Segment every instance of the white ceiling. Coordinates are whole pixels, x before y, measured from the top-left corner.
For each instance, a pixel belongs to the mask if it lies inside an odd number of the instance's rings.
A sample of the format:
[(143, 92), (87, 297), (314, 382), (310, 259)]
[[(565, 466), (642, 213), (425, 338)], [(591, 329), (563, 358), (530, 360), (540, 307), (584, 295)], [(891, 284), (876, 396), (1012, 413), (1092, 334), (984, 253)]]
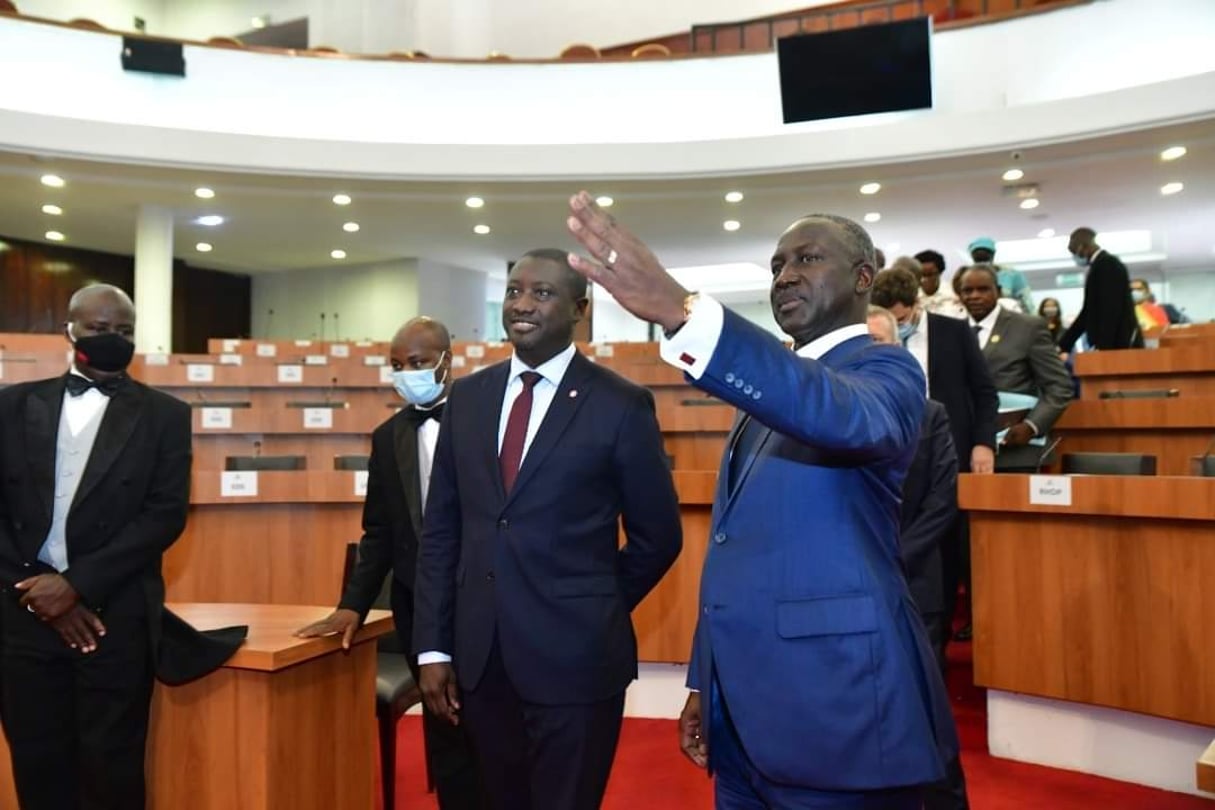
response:
[[(881, 212), (881, 222), (867, 226), (878, 244), (894, 255), (936, 247), (955, 265), (968, 240), (983, 234), (1002, 240), (1031, 238), (1048, 226), (1062, 235), (1081, 224), (1105, 231), (1147, 229), (1153, 233), (1153, 251), (1168, 254), (1162, 264), (1136, 269), (1147, 276), (1215, 268), (1215, 119), (1027, 150), (1016, 163), (1040, 189), (1041, 207), (1022, 212), (1000, 176), (1014, 161), (1008, 152), (867, 168), (740, 177), (616, 181), (588, 189), (615, 197), (614, 214), (651, 244), (668, 267), (749, 262), (765, 265), (777, 235), (798, 215), (821, 210), (860, 219), (869, 211)], [(534, 246), (571, 246), (563, 228), (567, 199), (578, 183), (418, 183), (218, 173), (30, 157), (0, 153), (0, 235), (40, 242), (49, 228), (64, 232), (67, 245), (127, 254), (133, 253), (136, 216), (140, 204), (164, 205), (176, 212), (175, 254), (196, 266), (243, 272), (263, 272), (358, 264), (415, 256), (501, 275), (507, 261)], [(1158, 159), (1162, 147), (1185, 144), (1189, 154), (1171, 164)], [(210, 230), (191, 221), (204, 213), (226, 216), (225, 225)], [(68, 180), (65, 189), (49, 189), (38, 182), (45, 172), (56, 172)], [(1185, 182), (1183, 193), (1163, 198), (1158, 188), (1169, 180)], [(884, 187), (875, 197), (859, 195), (860, 184), (878, 180)], [(196, 200), (192, 190), (202, 184), (217, 191), (212, 201)], [(472, 193), (486, 199), (479, 212), (464, 207), (463, 199)], [(747, 196), (739, 205), (726, 204), (722, 194), (735, 188)], [(351, 194), (354, 204), (339, 208), (330, 201), (336, 191)], [(52, 217), (39, 212), (44, 202), (62, 205), (64, 216)], [(743, 228), (731, 234), (721, 228), (723, 219), (739, 219)], [(488, 223), (494, 231), (487, 237), (472, 234), (473, 224)], [(196, 252), (193, 245), (204, 240), (215, 246), (209, 255)], [(348, 251), (343, 263), (328, 258), (334, 247)], [(344, 221), (360, 222), (358, 234), (343, 233)]]

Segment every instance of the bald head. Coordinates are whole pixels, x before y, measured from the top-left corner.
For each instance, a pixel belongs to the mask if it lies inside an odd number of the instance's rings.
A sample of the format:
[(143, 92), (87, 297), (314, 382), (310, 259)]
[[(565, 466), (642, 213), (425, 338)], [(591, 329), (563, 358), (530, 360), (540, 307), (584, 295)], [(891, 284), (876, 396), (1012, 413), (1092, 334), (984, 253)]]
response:
[[(69, 301), (69, 311), (66, 332), (75, 349), (74, 360), (78, 371), (93, 379), (102, 379), (124, 373), (134, 350), (135, 308), (128, 294), (120, 288), (107, 284), (93, 284), (78, 290)], [(115, 347), (114, 334), (127, 342), (118, 341)]]
[(68, 312), (69, 320), (74, 321), (80, 318), (83, 313), (92, 311), (100, 307), (113, 308), (121, 310), (128, 314), (132, 323), (135, 318), (135, 307), (129, 295), (119, 287), (108, 284), (92, 284), (79, 289), (69, 300)]
[[(396, 333), (390, 346), (390, 361), (394, 371), (433, 371), (435, 381), (444, 383), (443, 392), (434, 401), (447, 397), (452, 381), (450, 372), (451, 360), (451, 339), (447, 327), (440, 321), (424, 316), (419, 316), (405, 323)], [(418, 402), (419, 406), (431, 404)]]

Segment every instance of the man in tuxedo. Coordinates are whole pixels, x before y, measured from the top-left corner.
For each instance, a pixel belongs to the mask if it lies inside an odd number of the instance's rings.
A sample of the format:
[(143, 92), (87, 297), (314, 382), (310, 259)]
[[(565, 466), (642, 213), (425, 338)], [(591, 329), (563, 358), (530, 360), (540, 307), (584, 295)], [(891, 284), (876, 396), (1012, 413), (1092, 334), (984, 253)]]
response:
[[(392, 571), (391, 600), (396, 631), (417, 682), (419, 675), (411, 651), (416, 563), (435, 448), (438, 439), (443, 408), (451, 388), (451, 340), (446, 326), (435, 320), (420, 316), (403, 325), (394, 336), (390, 350), (394, 389), (409, 404), (373, 431), (363, 522), (357, 561), (335, 613), (297, 632), (302, 638), (341, 633), (343, 647), (347, 649), (383, 587), (387, 574)], [(487, 806), (466, 729), (442, 721), (423, 705), (423, 729), (429, 764), (441, 810), (477, 810)]]
[(968, 323), (976, 335), (997, 391), (1032, 396), (1037, 402), (1022, 417), (1007, 423), (998, 419), (998, 426), (1007, 430), (1000, 441), (995, 465), (997, 472), (1036, 472), (1046, 459), (1043, 454), (1049, 449), (1049, 430), (1067, 407), (1072, 397), (1072, 384), (1044, 321), (1040, 318), (1011, 312), (997, 305), (998, 283), (995, 271), (988, 265), (977, 265), (964, 269), (961, 284), (961, 299), (969, 314)]
[(691, 693), (680, 718), (681, 747), (696, 764), (714, 768), (717, 807), (726, 810), (760, 807), (919, 810), (922, 784), (940, 780), (958, 748), (942, 678), (903, 576), (899, 546), (899, 492), (916, 447), (924, 405), (925, 379), (916, 361), (903, 349), (873, 343), (866, 326), (868, 299), (875, 273), (873, 243), (861, 226), (841, 217), (819, 214), (799, 218), (781, 235), (771, 260), (773, 315), (796, 351), (706, 295), (690, 293), (669, 275), (647, 247), (581, 192), (572, 199), (568, 227), (593, 258), (570, 257), (576, 269), (607, 289), (626, 310), (662, 328), (661, 355), (698, 387), (742, 411), (722, 462), (701, 586), (698, 623), (688, 678)]
[[(0, 711), (10, 748), (19, 801), (23, 810), (139, 810), (145, 803), (144, 756), (154, 672), (165, 665), (161, 648), (164, 594), (160, 557), (182, 532), (187, 516), (191, 460), (191, 412), (187, 404), (132, 380), (125, 373), (134, 351), (135, 309), (129, 297), (115, 286), (91, 285), (71, 297), (66, 334), (75, 351), (70, 373), (56, 378), (13, 385), (0, 392), (0, 616), (5, 634), (0, 660)], [(234, 647), (211, 663), (218, 665)]]
[(1081, 335), (1086, 335), (1088, 343), (1092, 348), (1100, 350), (1143, 348), (1143, 338), (1138, 326), (1127, 268), (1117, 257), (1101, 248), (1096, 241), (1096, 231), (1082, 226), (1070, 234), (1068, 249), (1079, 266), (1088, 268), (1082, 308), (1059, 342), (1059, 351), (1069, 354)]
[(621, 727), (625, 689), (637, 673), (637, 652), (630, 614), (676, 559), (682, 542), (679, 508), (650, 392), (585, 359), (573, 344), (573, 329), (588, 307), (586, 281), (569, 267), (563, 251), (546, 249), (527, 252), (510, 270), (503, 303), (503, 324), (515, 351), (511, 359), (455, 382), (445, 412), (436, 452), (418, 564), (413, 646), (419, 655), (421, 691), (431, 711), (453, 723), (468, 725), (493, 807), (502, 810), (594, 810), (602, 799)]

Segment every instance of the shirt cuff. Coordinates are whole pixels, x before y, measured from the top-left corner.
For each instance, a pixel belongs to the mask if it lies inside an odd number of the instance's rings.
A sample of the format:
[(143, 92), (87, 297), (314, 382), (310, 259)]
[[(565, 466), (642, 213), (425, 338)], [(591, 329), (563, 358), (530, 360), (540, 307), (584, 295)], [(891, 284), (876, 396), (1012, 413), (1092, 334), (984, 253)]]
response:
[(660, 341), (660, 356), (665, 362), (680, 369), (694, 379), (698, 379), (704, 374), (719, 341), (724, 323), (724, 310), (721, 304), (711, 297), (700, 295), (695, 299), (688, 319), (670, 339), (664, 336)]
[(430, 664), (443, 663), (451, 663), (452, 657), (445, 653), (434, 651), (421, 652), (418, 656), (418, 665), (422, 666)]
[(1037, 425), (1032, 421), (1028, 419), (1023, 420), (1032, 429), (1035, 437), (1041, 436), (1041, 432)]

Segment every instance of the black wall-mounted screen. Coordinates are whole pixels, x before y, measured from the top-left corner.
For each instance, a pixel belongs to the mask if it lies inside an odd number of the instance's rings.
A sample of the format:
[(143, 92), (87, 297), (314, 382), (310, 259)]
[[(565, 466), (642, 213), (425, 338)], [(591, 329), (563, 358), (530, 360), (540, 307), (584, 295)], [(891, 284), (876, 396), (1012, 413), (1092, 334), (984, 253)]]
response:
[(930, 60), (931, 18), (923, 18), (785, 38), (778, 40), (778, 55), (784, 123), (789, 123), (894, 111), (929, 108), (933, 105)]

